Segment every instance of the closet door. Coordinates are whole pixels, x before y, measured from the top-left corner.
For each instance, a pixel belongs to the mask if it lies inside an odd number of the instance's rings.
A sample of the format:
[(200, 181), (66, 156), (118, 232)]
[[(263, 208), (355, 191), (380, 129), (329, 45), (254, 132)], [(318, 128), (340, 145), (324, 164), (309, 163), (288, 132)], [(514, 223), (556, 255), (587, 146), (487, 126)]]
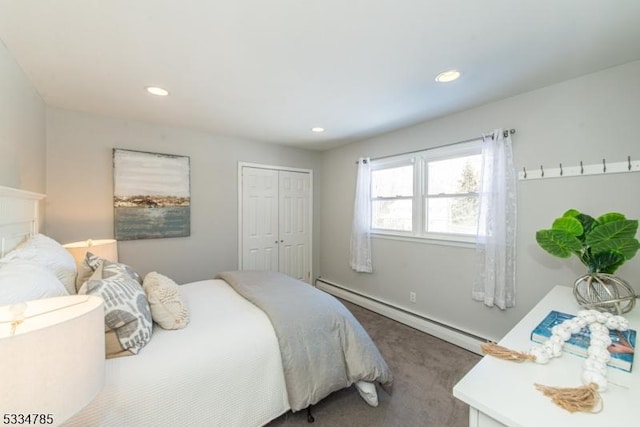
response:
[(310, 243), (309, 219), (310, 215), (309, 209), (310, 177), (308, 173), (280, 171), (279, 176), (279, 270), (288, 275), (308, 282), (310, 281), (309, 254), (308, 250)]
[(241, 270), (265, 270), (278, 271), (278, 247), (279, 243), (278, 232), (278, 187), (279, 183), (277, 170), (243, 167), (242, 172), (242, 192), (243, 196), (242, 211), (242, 259)]
[(241, 211), (239, 264), (241, 270), (263, 270), (278, 271), (311, 284), (311, 173), (285, 170), (267, 167), (240, 166), (241, 189), (240, 202)]

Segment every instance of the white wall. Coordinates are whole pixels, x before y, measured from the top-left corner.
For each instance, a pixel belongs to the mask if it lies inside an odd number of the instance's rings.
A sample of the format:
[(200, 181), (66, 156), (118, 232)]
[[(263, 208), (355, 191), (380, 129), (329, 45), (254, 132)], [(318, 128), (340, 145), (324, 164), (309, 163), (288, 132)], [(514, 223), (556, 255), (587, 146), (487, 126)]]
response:
[[(569, 285), (586, 270), (575, 260), (561, 260), (544, 253), (535, 242), (535, 230), (549, 227), (553, 219), (569, 208), (575, 208), (596, 216), (609, 211), (619, 211), (634, 219), (640, 218), (640, 173), (541, 180), (519, 181), (518, 189), (517, 284), (517, 307), (504, 311), (484, 306), (470, 298), (475, 262), (473, 249), (432, 245), (374, 238), (372, 243), (374, 271), (371, 275), (355, 273), (349, 269), (348, 262), (356, 167), (354, 161), (361, 156), (381, 156), (450, 143), (471, 138), (498, 127), (518, 129), (513, 137), (515, 162), (518, 168), (537, 169), (541, 164), (550, 167), (577, 165), (581, 159), (585, 164), (600, 163), (604, 157), (610, 162), (640, 159), (640, 61), (579, 78), (339, 148), (323, 153), (320, 274), (325, 278), (363, 294), (483, 337), (499, 339), (555, 284)], [(640, 254), (617, 271), (640, 292)], [(409, 303), (409, 291), (417, 292), (417, 304)]]
[(45, 173), (46, 148), (45, 129), (45, 105), (7, 49), (0, 40), (0, 185), (10, 187), (42, 193), (46, 192)]
[[(113, 237), (113, 180), (112, 148), (120, 148), (190, 156), (191, 174), (191, 236), (183, 238), (153, 239), (118, 242), (120, 261), (131, 265), (142, 274), (154, 270), (171, 277), (180, 283), (208, 278), (223, 270), (237, 269), (238, 239), (237, 165), (239, 161), (310, 169), (314, 170), (314, 179), (321, 178), (318, 169), (320, 154), (316, 152), (214, 135), (206, 133), (137, 122), (130, 122), (52, 108), (47, 108), (47, 233), (61, 242)], [(315, 214), (314, 273), (318, 269), (319, 219)], [(320, 192), (316, 190), (314, 206), (318, 206)]]

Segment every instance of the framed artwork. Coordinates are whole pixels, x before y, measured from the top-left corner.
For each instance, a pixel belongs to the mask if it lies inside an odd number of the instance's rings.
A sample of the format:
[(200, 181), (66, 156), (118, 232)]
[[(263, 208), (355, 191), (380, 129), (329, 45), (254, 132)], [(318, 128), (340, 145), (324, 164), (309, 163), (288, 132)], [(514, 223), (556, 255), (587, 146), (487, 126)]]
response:
[(114, 232), (116, 240), (129, 240), (180, 237), (190, 236), (190, 157), (119, 149), (115, 148), (113, 152), (114, 178)]

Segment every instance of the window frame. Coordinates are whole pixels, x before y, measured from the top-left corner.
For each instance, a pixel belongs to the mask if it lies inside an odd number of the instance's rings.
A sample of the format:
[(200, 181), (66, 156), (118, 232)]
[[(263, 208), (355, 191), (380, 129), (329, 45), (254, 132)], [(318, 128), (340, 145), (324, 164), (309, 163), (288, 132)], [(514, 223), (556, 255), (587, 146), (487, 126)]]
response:
[[(427, 221), (427, 210), (428, 168), (429, 162), (445, 160), (481, 154), (482, 150), (482, 138), (462, 143), (428, 149), (410, 153), (390, 156), (384, 158), (371, 160), (371, 174), (376, 170), (405, 166), (409, 164), (413, 164), (412, 231), (405, 231), (373, 228), (373, 223), (371, 229), (371, 236), (380, 238), (466, 247), (474, 247), (478, 235), (474, 234), (432, 232), (426, 231)], [(466, 193), (448, 193), (444, 196), (461, 196)], [(373, 204), (374, 198), (372, 193), (370, 200), (373, 221)], [(430, 198), (443, 197), (441, 193)], [(479, 193), (469, 193), (478, 197)]]

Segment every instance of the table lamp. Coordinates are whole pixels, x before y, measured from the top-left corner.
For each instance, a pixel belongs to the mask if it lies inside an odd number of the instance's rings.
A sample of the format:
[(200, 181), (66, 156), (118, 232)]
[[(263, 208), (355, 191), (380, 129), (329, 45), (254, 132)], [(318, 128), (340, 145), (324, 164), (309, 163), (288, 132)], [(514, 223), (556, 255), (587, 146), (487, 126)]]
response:
[(15, 414), (19, 417), (38, 417), (35, 421), (31, 419), (30, 424), (48, 424), (59, 425), (72, 416), (94, 399), (104, 384), (105, 361), (104, 314), (102, 298), (86, 295), (72, 295), (31, 301), (24, 303), (0, 307), (0, 410), (5, 416)]
[(88, 239), (90, 240), (68, 243), (63, 245), (71, 254), (74, 258), (78, 269), (84, 260), (87, 252), (90, 252), (99, 257), (110, 261), (117, 262), (118, 260), (117, 241), (113, 239), (100, 239), (96, 240)]

